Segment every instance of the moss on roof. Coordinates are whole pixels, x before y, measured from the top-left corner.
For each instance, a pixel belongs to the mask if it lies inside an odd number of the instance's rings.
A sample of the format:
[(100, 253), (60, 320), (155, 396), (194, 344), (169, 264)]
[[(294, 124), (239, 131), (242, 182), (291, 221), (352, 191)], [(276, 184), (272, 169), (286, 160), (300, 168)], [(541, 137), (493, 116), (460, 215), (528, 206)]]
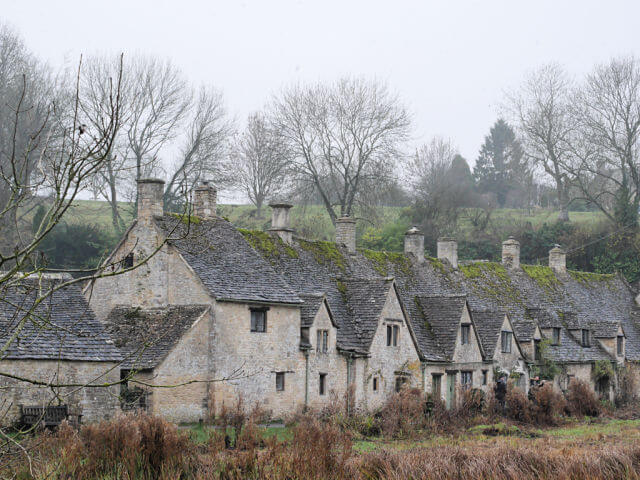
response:
[(371, 261), (374, 269), (382, 276), (387, 276), (393, 272), (389, 267), (394, 267), (400, 270), (404, 274), (408, 276), (411, 275), (411, 261), (402, 253), (362, 249), (361, 252), (365, 258)]
[(554, 290), (560, 283), (553, 270), (553, 269), (547, 266), (537, 265), (522, 265), (523, 271), (541, 287), (546, 290)]
[(595, 273), (569, 270), (569, 273), (574, 280), (585, 285), (589, 285), (593, 282), (603, 282), (611, 280), (615, 278), (615, 274), (601, 274)]
[(198, 225), (203, 221), (200, 217), (193, 215), (182, 214), (176, 213), (170, 213), (171, 216), (178, 219), (183, 223), (187, 225), (191, 224)]
[(493, 262), (475, 262), (467, 264), (460, 265), (459, 269), (462, 275), (469, 281), (468, 284), (479, 293), (483, 295), (497, 300), (502, 299), (502, 304), (506, 299), (509, 303), (523, 305), (524, 303), (520, 290), (514, 286), (510, 277), (506, 269), (501, 263)]
[(346, 269), (346, 262), (342, 253), (338, 247), (334, 242), (322, 241), (311, 241), (299, 239), (298, 243), (301, 248), (311, 253), (316, 261), (318, 263), (323, 265), (332, 264), (339, 268), (343, 273)]
[(273, 263), (274, 260), (284, 254), (292, 258), (296, 258), (299, 256), (296, 250), (282, 241), (279, 236), (271, 235), (262, 231), (254, 230), (238, 229), (245, 239), (255, 250), (260, 252), (266, 258)]

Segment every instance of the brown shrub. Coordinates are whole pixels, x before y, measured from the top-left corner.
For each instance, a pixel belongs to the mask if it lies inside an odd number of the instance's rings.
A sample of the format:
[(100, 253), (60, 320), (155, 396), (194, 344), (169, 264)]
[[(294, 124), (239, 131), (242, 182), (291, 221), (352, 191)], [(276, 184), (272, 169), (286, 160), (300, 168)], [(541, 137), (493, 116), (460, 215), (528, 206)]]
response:
[(426, 411), (426, 398), (420, 389), (402, 389), (399, 393), (393, 394), (376, 416), (380, 421), (381, 430), (384, 435), (395, 437), (403, 437), (408, 435), (417, 433), (425, 427)]
[(566, 396), (566, 403), (568, 412), (573, 416), (599, 416), (601, 412), (601, 405), (595, 393), (586, 382), (578, 379), (573, 379), (570, 383)]
[(531, 419), (534, 424), (543, 425), (556, 425), (558, 421), (558, 417), (563, 413), (566, 403), (563, 396), (553, 388), (552, 384), (546, 382), (543, 386), (533, 389), (532, 394), (533, 400), (530, 405), (531, 411)]
[(511, 419), (518, 422), (526, 423), (530, 422), (531, 418), (530, 414), (531, 410), (530, 403), (525, 393), (519, 388), (510, 383), (508, 386), (506, 397), (506, 416)]
[(637, 393), (638, 389), (638, 376), (631, 368), (625, 367), (619, 371), (618, 376), (619, 387), (615, 396), (615, 403), (616, 407), (628, 407), (639, 402)]

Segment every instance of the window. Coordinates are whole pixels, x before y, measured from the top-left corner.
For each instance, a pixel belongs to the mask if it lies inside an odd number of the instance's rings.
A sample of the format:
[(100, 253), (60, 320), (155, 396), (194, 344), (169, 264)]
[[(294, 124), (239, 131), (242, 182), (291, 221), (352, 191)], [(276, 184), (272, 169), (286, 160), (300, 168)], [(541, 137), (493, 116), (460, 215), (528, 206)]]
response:
[(552, 337), (552, 344), (555, 345), (560, 345), (560, 331), (561, 329), (557, 327), (555, 327), (553, 328)]
[(442, 374), (432, 374), (432, 392), (435, 397), (440, 398), (441, 398), (441, 392)]
[(301, 343), (306, 344), (308, 345), (310, 341), (309, 337), (310, 333), (310, 331), (309, 327), (302, 327), (301, 330)]
[(399, 332), (399, 326), (395, 325), (387, 325), (387, 346), (397, 346), (398, 344)]
[(512, 332), (506, 331), (502, 331), (501, 334), (501, 342), (502, 352), (505, 353), (511, 353), (512, 345)]
[(317, 330), (317, 352), (322, 353), (327, 353), (328, 351), (328, 330)]
[(395, 392), (400, 392), (405, 384), (407, 384), (408, 380), (407, 376), (402, 375), (398, 375), (400, 376), (396, 376), (395, 383)]
[(624, 353), (624, 337), (622, 336), (618, 336), (617, 339), (617, 354), (618, 356), (622, 356)]
[(251, 309), (251, 332), (266, 332), (266, 311), (263, 309)]
[(122, 264), (123, 268), (132, 268), (134, 264), (134, 257), (133, 253), (129, 253), (122, 261)]
[(378, 382), (378, 377), (373, 377), (373, 381), (372, 386), (374, 392), (377, 392), (378, 390), (378, 386), (379, 380)]
[(582, 346), (585, 347), (589, 347), (590, 345), (590, 339), (589, 330), (587, 329), (582, 329)]
[(469, 344), (470, 340), (470, 326), (469, 324), (465, 324), (461, 326), (461, 344), (466, 345), (464, 344)]
[(276, 372), (276, 391), (284, 391), (285, 389), (285, 373), (283, 372)]
[(319, 376), (319, 394), (321, 395), (325, 395), (326, 389), (326, 380), (327, 374), (325, 373), (320, 373)]
[(467, 388), (471, 388), (472, 384), (472, 372), (470, 371), (465, 371), (461, 372), (461, 380), (462, 388), (467, 389)]
[(488, 371), (486, 370), (482, 370), (482, 385), (487, 385), (488, 379)]
[(541, 340), (535, 338), (534, 343), (534, 361), (540, 361), (541, 359)]

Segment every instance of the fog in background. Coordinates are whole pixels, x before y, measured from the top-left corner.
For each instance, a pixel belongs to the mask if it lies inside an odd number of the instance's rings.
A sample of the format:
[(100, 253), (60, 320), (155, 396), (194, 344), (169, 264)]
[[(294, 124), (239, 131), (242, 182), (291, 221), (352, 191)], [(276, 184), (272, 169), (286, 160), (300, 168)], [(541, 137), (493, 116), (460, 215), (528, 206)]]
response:
[(344, 75), (376, 77), (387, 81), (400, 95), (414, 116), (413, 144), (417, 146), (436, 134), (452, 139), (473, 166), (485, 133), (496, 119), (505, 89), (516, 87), (531, 69), (554, 60), (565, 65), (572, 74), (580, 75), (616, 55), (640, 54), (640, 1), (460, 1), (452, 2), (386, 1), (139, 1), (5, 1), (0, 1), (0, 19), (18, 29), (30, 49), (53, 66), (75, 68), (81, 53), (147, 53), (170, 58), (190, 79), (222, 88), (228, 108), (241, 128), (248, 114), (258, 109), (283, 86), (300, 81), (331, 80)]

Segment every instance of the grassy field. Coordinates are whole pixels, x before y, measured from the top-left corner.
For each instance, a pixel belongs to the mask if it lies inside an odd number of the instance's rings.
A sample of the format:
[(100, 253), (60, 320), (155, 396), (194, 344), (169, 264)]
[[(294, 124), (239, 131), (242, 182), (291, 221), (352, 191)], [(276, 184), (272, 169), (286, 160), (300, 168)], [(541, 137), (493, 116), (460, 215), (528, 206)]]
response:
[[(564, 426), (542, 429), (503, 424), (479, 425), (470, 428), (464, 432), (453, 435), (431, 435), (425, 434), (423, 438), (392, 440), (381, 438), (372, 438), (358, 437), (354, 439), (353, 448), (355, 453), (364, 453), (387, 449), (402, 451), (418, 448), (431, 448), (451, 446), (469, 448), (476, 447), (487, 448), (498, 445), (518, 447), (528, 446), (535, 448), (537, 444), (560, 448), (571, 446), (605, 443), (619, 445), (634, 445), (640, 443), (640, 420), (599, 420), (587, 418), (569, 421)], [(221, 430), (201, 425), (187, 426), (195, 443), (206, 443), (212, 435), (219, 434)], [(291, 427), (260, 427), (261, 435), (265, 440), (274, 436), (280, 441), (290, 441), (293, 437)], [(229, 428), (227, 432), (230, 438), (234, 438), (233, 429)]]
[[(292, 209), (291, 216), (292, 225), (302, 235), (310, 238), (330, 240), (333, 236), (334, 230), (328, 215), (323, 207), (318, 205), (296, 206)], [(558, 211), (543, 209), (496, 209), (491, 216), (491, 227), (498, 230), (506, 226), (530, 224), (534, 229), (545, 223), (552, 223), (557, 219)], [(111, 211), (107, 202), (98, 201), (80, 200), (74, 203), (66, 217), (66, 221), (72, 223), (93, 223), (107, 230), (112, 230)], [(264, 208), (259, 218), (253, 205), (218, 205), (218, 213), (239, 227), (252, 229), (265, 230), (270, 226), (270, 207)], [(369, 216), (360, 220), (359, 228), (362, 233), (368, 228), (381, 229), (390, 224), (400, 221), (405, 207), (382, 207), (374, 218)], [(580, 225), (592, 225), (605, 218), (600, 212), (570, 212), (571, 221)], [(130, 223), (133, 217), (133, 204), (123, 202), (119, 203), (119, 211), (126, 224)], [(461, 235), (469, 234), (472, 229), (470, 215), (462, 213), (458, 226)], [(409, 220), (404, 220), (408, 225)]]

